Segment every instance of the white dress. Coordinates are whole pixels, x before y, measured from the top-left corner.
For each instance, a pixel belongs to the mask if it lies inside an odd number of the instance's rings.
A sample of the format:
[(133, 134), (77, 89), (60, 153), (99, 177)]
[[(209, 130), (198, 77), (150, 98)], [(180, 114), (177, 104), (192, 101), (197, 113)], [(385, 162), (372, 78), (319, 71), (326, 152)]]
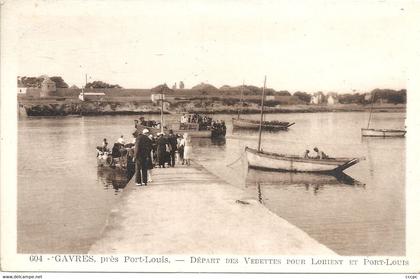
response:
[(192, 151), (191, 141), (188, 137), (188, 139), (185, 140), (185, 139), (182, 140), (184, 144), (184, 159), (189, 160), (187, 159), (191, 159)]

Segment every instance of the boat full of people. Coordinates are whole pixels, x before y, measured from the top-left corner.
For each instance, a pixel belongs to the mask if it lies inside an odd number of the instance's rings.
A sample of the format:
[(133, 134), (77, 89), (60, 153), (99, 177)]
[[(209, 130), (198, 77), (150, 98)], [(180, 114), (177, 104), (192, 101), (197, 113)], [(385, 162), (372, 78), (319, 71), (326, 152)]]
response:
[(214, 120), (206, 115), (202, 115), (195, 113), (193, 114), (183, 114), (181, 117), (180, 122), (172, 127), (175, 133), (180, 134), (188, 133), (192, 138), (218, 138), (225, 137), (226, 133), (226, 126), (224, 120)]
[(108, 147), (108, 143), (105, 137), (101, 146), (96, 146), (96, 153), (97, 163), (98, 167), (103, 167), (107, 168), (127, 170), (131, 162), (133, 155), (134, 139), (131, 143), (126, 143), (122, 135), (113, 145), (111, 149)]

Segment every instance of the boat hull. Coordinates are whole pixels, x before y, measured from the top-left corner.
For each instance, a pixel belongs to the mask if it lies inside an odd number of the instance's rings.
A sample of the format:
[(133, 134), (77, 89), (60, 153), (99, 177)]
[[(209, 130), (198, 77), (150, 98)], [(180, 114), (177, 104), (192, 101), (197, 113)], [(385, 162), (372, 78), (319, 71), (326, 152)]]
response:
[(202, 131), (192, 130), (174, 130), (174, 133), (179, 134), (183, 134), (188, 133), (189, 136), (193, 138), (211, 138), (212, 136), (212, 132), (209, 130)]
[(359, 162), (361, 160), (357, 158), (345, 158), (323, 159), (324, 160), (316, 159), (305, 159), (298, 156), (293, 156), (281, 155), (273, 153), (263, 152), (258, 152), (257, 150), (246, 147), (245, 150), (249, 168), (274, 171), (297, 172), (324, 173), (336, 173), (341, 172), (345, 169)]
[(403, 130), (383, 129), (366, 129), (362, 128), (361, 131), (362, 136), (367, 137), (404, 137), (407, 131)]
[[(257, 121), (253, 121), (245, 119), (238, 119), (232, 118), (232, 123), (234, 128), (259, 130), (260, 125)], [(262, 129), (265, 130), (286, 130), (295, 123), (284, 122), (281, 124), (270, 124), (267, 122), (261, 125)]]

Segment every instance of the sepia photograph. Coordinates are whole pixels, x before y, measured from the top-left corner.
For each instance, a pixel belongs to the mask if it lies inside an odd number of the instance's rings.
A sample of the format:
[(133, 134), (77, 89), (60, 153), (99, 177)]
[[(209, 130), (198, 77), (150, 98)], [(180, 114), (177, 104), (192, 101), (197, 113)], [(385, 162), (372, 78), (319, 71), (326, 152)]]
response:
[(2, 269), (6, 271), (67, 271), (202, 272), (414, 272), (419, 271), (418, 218), (418, 180), (408, 157), (418, 151), (408, 140), (416, 134), (416, 107), (410, 63), (415, 46), (412, 35), (420, 5), (415, 1), (124, 1), (5, 0), (1, 4), (2, 130)]

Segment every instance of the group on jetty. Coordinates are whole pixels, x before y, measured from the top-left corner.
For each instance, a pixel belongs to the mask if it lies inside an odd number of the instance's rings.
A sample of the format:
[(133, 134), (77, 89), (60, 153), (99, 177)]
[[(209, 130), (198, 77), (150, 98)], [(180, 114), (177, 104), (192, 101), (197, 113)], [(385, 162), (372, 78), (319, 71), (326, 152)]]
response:
[(150, 122), (135, 120), (135, 130), (132, 134), (132, 138), (126, 141), (122, 135), (116, 140), (111, 149), (106, 138), (104, 138), (101, 146), (97, 146), (97, 162), (99, 167), (117, 168), (126, 171), (128, 179), (136, 173), (136, 178), (137, 184), (145, 185), (152, 180), (152, 169), (156, 167), (162, 168), (169, 167), (174, 167), (177, 162), (183, 165), (189, 165), (190, 163), (192, 149), (191, 142), (191, 136), (187, 133), (181, 134), (177, 134), (172, 130), (154, 133), (147, 128), (141, 128), (141, 124), (150, 124)]

